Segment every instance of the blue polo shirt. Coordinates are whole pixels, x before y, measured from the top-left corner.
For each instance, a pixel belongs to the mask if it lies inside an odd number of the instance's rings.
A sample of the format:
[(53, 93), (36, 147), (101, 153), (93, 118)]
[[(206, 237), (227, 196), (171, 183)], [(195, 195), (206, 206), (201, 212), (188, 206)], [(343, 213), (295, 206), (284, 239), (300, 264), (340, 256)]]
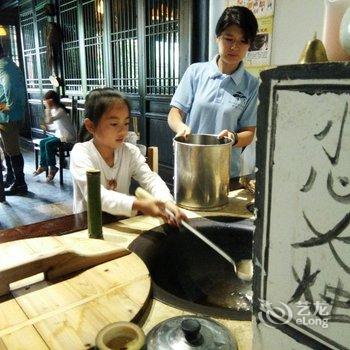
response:
[[(218, 55), (212, 61), (201, 63), (196, 63), (189, 66), (182, 78), (171, 101), (171, 106), (177, 107), (186, 114), (186, 124), (190, 126), (192, 133), (197, 134), (216, 134), (225, 129), (237, 131), (244, 127), (255, 127), (256, 123), (258, 88), (259, 84), (258, 79), (253, 76), (245, 70), (242, 61), (239, 67), (233, 74), (229, 75), (221, 73), (216, 63)], [(232, 149), (231, 170), (231, 177), (239, 176), (239, 157), (242, 149), (235, 147)]]

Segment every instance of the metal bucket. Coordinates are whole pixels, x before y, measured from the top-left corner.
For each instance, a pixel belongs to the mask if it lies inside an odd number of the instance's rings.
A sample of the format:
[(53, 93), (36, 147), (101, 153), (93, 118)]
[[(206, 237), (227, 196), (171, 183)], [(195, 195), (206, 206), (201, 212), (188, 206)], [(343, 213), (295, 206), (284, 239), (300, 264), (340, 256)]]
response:
[(176, 203), (183, 208), (194, 210), (212, 210), (224, 206), (228, 201), (232, 140), (225, 138), (219, 140), (216, 135), (196, 134), (192, 134), (186, 139), (179, 137), (174, 138), (175, 157), (174, 176), (174, 192)]

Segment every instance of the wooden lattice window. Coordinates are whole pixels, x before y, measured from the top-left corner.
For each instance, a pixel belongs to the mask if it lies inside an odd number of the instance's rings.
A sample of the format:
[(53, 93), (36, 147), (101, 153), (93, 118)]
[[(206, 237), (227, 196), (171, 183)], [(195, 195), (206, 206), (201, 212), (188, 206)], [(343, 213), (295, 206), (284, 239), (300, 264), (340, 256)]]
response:
[(100, 87), (105, 85), (103, 54), (103, 0), (84, 0), (82, 3), (83, 13), (84, 35), (84, 44), (86, 67), (86, 74), (87, 90), (89, 91), (95, 88)]
[(42, 79), (42, 89), (48, 89), (52, 88), (52, 84), (50, 82), (49, 77), (52, 73), (50, 68), (48, 67), (47, 56), (47, 44), (46, 40), (47, 34), (47, 16), (43, 7), (36, 11), (37, 25), (38, 32), (39, 54), (40, 64)]
[(81, 67), (80, 69), (81, 62), (79, 54), (79, 41), (78, 24), (77, 1), (67, 0), (60, 0), (60, 18), (63, 35), (63, 67), (66, 93), (82, 92), (82, 86)]
[(11, 51), (11, 56), (12, 60), (16, 63), (17, 66), (20, 66), (18, 49), (17, 40), (17, 34), (16, 27), (12, 25), (11, 25), (8, 27), (9, 31), (9, 36)]
[(34, 32), (34, 25), (33, 14), (30, 8), (29, 10), (24, 10), (20, 14), (20, 21), (22, 30), (23, 44), (23, 52), (24, 62), (26, 74), (26, 81), (27, 89), (39, 89), (39, 83), (37, 65), (36, 52)]
[(112, 84), (119, 90), (129, 93), (138, 93), (139, 86), (138, 67), (138, 48), (137, 25), (137, 0), (111, 0), (111, 39), (112, 63), (113, 79)]
[(17, 35), (16, 26), (12, 25), (3, 25), (4, 28), (8, 34), (8, 35), (0, 37), (0, 42), (5, 50), (5, 51), (11, 58), (16, 64), (18, 66), (20, 66), (18, 51), (17, 40)]
[(147, 55), (146, 84), (146, 91), (148, 95), (171, 95), (174, 93), (179, 81), (179, 0), (148, 0), (146, 3), (146, 51)]

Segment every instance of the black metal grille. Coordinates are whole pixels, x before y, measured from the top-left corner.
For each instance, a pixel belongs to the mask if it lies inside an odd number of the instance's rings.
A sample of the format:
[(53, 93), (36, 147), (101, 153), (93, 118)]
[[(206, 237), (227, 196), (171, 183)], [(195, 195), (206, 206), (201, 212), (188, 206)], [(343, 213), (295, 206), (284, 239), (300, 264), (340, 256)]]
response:
[(78, 21), (77, 6), (77, 0), (61, 0), (60, 6), (61, 26), (63, 33), (63, 66), (66, 92), (82, 92), (82, 84), (80, 64), (79, 47)]
[(17, 36), (16, 27), (11, 25), (7, 28), (9, 28), (9, 36), (11, 51), (11, 55), (12, 59), (16, 64), (18, 66), (20, 65), (19, 60), (18, 48), (17, 43)]
[(41, 5), (45, 5), (49, 2), (46, 0), (36, 0), (35, 3), (35, 5), (39, 6)]
[(47, 55), (47, 44), (46, 40), (47, 32), (47, 17), (44, 11), (44, 7), (36, 12), (37, 21), (38, 35), (39, 48), (40, 68), (41, 66), (42, 83), (43, 89), (49, 89), (53, 87), (50, 82), (49, 77), (52, 73), (50, 67), (48, 66)]
[(111, 5), (111, 33), (112, 67), (113, 76), (112, 84), (119, 90), (129, 93), (138, 93), (138, 49), (137, 26), (137, 0), (112, 0)]
[(28, 89), (39, 89), (39, 83), (37, 66), (36, 53), (34, 31), (34, 24), (33, 15), (31, 11), (23, 11), (20, 15), (20, 20), (22, 32), (23, 40), (23, 51), (24, 63), (26, 71), (26, 84)]
[(105, 85), (103, 62), (103, 0), (85, 0), (83, 3), (83, 12), (84, 34), (84, 41), (86, 65), (87, 89), (89, 91), (95, 88), (100, 87)]
[(170, 95), (174, 93), (179, 81), (179, 0), (148, 0), (146, 3), (146, 45), (147, 59), (146, 82), (146, 91), (148, 95)]

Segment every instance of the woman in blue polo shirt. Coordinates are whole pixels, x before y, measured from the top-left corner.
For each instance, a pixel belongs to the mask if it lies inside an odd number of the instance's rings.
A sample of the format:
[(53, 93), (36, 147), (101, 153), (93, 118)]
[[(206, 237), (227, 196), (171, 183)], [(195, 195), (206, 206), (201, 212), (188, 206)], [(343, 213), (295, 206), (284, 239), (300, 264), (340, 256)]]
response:
[[(257, 21), (253, 13), (247, 7), (234, 6), (226, 8), (219, 19), (215, 29), (219, 53), (212, 61), (190, 65), (186, 71), (171, 101), (171, 109), (168, 116), (168, 123), (177, 136), (186, 136), (191, 133), (210, 134), (217, 134), (221, 138), (225, 136), (234, 139), (234, 145), (231, 162), (231, 178), (238, 177), (240, 173), (239, 159), (242, 149), (253, 142), (256, 123), (256, 112), (259, 80), (245, 70), (242, 61), (255, 38), (258, 26)], [(183, 118), (187, 118), (184, 124)]]

